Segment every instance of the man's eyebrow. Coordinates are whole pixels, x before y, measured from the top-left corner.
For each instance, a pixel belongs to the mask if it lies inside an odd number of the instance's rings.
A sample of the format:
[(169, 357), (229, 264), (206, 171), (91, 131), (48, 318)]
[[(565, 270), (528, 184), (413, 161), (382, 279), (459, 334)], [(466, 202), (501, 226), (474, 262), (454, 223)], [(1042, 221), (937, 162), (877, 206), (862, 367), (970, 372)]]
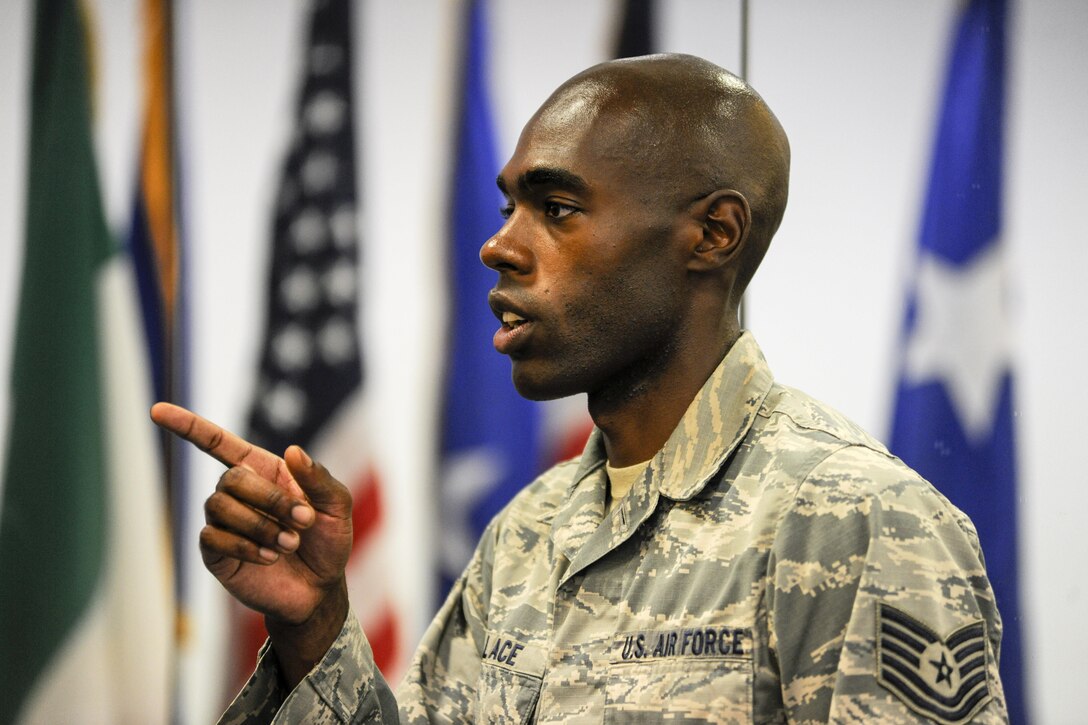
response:
[[(531, 193), (535, 187), (555, 187), (565, 189), (577, 193), (587, 193), (589, 186), (584, 178), (565, 169), (552, 167), (538, 167), (529, 170), (520, 175), (515, 183), (520, 191), (526, 194)], [(498, 188), (502, 193), (507, 194), (508, 190), (506, 183), (500, 174), (496, 181)]]

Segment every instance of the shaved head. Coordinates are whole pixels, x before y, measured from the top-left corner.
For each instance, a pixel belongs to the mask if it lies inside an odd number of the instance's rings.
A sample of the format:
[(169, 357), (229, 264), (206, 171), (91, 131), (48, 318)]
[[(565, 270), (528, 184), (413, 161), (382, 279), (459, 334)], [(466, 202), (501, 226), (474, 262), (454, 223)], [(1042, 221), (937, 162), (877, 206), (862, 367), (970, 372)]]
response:
[(742, 79), (707, 61), (693, 56), (665, 54), (605, 62), (576, 75), (555, 91), (533, 119), (547, 125), (590, 124), (600, 131), (604, 155), (622, 159), (641, 202), (680, 208), (719, 189), (732, 189), (745, 197), (751, 210), (751, 223), (737, 269), (732, 302), (736, 303), (762, 259), (784, 213), (788, 195), (789, 147), (785, 132), (762, 98)]

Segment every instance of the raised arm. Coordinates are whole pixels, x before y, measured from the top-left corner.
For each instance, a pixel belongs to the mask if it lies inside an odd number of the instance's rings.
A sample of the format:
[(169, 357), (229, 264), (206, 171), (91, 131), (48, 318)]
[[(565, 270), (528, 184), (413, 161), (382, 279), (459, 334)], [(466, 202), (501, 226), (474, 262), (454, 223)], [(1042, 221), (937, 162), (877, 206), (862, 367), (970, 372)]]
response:
[(200, 549), (205, 566), (235, 598), (263, 615), (288, 691), (296, 685), (324, 655), (339, 633), (349, 610), (344, 571), (352, 545), (351, 496), (347, 489), (297, 446), (290, 446), (281, 458), (183, 408), (167, 403), (157, 403), (150, 411), (155, 424), (188, 441), (228, 467), (205, 504), (206, 525), (200, 533)]

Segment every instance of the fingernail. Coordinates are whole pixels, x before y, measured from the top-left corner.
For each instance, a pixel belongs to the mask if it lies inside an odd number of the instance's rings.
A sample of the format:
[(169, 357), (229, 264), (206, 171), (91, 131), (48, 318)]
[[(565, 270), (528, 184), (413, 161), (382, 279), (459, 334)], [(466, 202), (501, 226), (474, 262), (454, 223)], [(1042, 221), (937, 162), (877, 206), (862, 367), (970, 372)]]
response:
[(297, 547), (299, 539), (298, 535), (292, 531), (281, 531), (277, 537), (277, 542), (281, 549), (289, 552), (294, 550)]
[(258, 552), (261, 557), (262, 558), (270, 562), (274, 562), (278, 559), (279, 555), (278, 553), (272, 550), (265, 547), (259, 547)]
[(294, 521), (303, 526), (308, 526), (314, 520), (314, 512), (310, 507), (302, 505), (296, 505), (291, 510), (291, 516)]
[(303, 448), (300, 445), (298, 448), (300, 452), (303, 462), (307, 467), (313, 467), (313, 461)]

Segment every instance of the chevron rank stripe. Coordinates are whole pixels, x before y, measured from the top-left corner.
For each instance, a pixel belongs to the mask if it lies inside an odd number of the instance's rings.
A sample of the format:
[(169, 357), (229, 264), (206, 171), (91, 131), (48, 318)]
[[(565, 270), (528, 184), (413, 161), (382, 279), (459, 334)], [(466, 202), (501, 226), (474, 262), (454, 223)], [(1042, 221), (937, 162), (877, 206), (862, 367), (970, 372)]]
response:
[(992, 698), (987, 677), (985, 627), (981, 620), (970, 623), (956, 630), (943, 639), (922, 622), (885, 603), (878, 603), (877, 630), (877, 678), (881, 685), (898, 697), (904, 704), (920, 715), (951, 725), (965, 722)]

